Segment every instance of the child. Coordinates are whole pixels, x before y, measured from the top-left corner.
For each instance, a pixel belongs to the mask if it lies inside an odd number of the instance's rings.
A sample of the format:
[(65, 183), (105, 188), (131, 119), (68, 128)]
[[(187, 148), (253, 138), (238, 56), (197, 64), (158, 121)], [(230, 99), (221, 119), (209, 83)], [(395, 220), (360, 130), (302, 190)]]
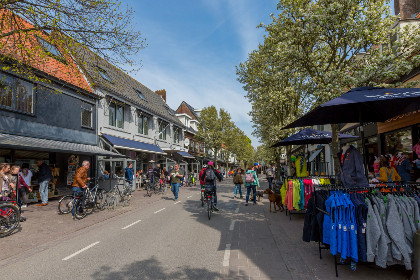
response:
[(238, 168), (237, 173), (234, 178), (233, 181), (235, 185), (234, 197), (235, 199), (238, 191), (239, 191), (240, 196), (241, 200), (243, 197), (242, 193), (241, 186), (243, 183), (243, 179), (241, 173), (241, 169), (239, 169)]

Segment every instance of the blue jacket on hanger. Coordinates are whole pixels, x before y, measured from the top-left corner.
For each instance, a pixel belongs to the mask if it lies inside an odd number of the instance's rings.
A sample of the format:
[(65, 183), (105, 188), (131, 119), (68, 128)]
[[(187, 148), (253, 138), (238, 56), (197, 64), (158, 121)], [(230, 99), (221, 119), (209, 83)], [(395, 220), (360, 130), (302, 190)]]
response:
[(342, 160), (342, 150), (338, 155), (340, 163), (340, 172), (339, 174), (344, 187), (348, 188), (355, 187), (368, 187), (368, 181), (364, 171), (364, 166), (361, 154), (359, 152), (355, 147), (351, 145), (347, 150), (344, 155)]

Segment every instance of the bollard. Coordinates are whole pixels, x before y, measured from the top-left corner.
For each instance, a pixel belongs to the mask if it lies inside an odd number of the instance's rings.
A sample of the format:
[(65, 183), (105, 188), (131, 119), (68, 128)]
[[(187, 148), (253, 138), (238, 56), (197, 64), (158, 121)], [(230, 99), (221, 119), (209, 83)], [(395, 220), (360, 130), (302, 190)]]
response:
[(414, 249), (413, 247), (414, 254), (413, 273), (410, 279), (411, 280), (420, 280), (420, 260), (419, 256), (420, 252), (420, 230), (414, 234)]

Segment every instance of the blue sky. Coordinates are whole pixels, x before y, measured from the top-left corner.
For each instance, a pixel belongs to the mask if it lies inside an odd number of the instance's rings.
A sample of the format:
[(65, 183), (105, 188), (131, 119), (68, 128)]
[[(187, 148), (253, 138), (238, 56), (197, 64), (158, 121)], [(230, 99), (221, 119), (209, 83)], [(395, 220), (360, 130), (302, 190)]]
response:
[(255, 147), (259, 144), (258, 139), (251, 135), (252, 129), (251, 119), (248, 114), (251, 108), (241, 84), (236, 80), (235, 66), (247, 59), (248, 53), (257, 48), (259, 43), (263, 41), (263, 30), (255, 27), (262, 22), (269, 23), (271, 13), (277, 14), (276, 0), (178, 0), (174, 1), (164, 0), (153, 1), (149, 0), (131, 1), (125, 0), (126, 4), (133, 7), (135, 15), (136, 28), (140, 30), (147, 41), (148, 46), (139, 54), (143, 64), (141, 70), (133, 75), (137, 80), (153, 90), (163, 89), (167, 90), (167, 103), (175, 110), (184, 99), (193, 107), (198, 108), (214, 105), (218, 108), (224, 108), (230, 113), (237, 126), (243, 130), (251, 139)]

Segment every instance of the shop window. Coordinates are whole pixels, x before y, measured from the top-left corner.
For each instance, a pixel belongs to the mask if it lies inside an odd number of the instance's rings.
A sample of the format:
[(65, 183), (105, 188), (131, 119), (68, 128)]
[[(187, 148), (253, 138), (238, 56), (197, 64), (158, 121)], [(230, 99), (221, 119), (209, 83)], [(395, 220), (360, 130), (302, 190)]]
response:
[(16, 111), (33, 114), (34, 112), (34, 86), (32, 83), (19, 79), (4, 75), (0, 75), (0, 105)]
[(166, 133), (167, 123), (166, 123), (162, 121), (160, 122), (159, 123), (159, 139), (164, 140), (166, 140), (167, 135)]
[(116, 104), (114, 103), (113, 103), (109, 105), (109, 125), (111, 126), (115, 126), (119, 128), (124, 128), (124, 107)]
[(411, 149), (412, 145), (412, 136), (411, 129), (405, 129), (407, 130), (402, 130), (395, 132), (389, 133), (385, 135), (385, 153), (388, 154), (392, 154), (394, 155), (400, 152), (404, 152), (409, 154), (413, 154)]
[(148, 135), (148, 123), (149, 119), (146, 115), (140, 114), (139, 113), (138, 120), (138, 133), (141, 134)]
[(83, 108), (82, 106), (81, 111), (81, 123), (82, 127), (92, 128), (92, 110), (88, 108)]

